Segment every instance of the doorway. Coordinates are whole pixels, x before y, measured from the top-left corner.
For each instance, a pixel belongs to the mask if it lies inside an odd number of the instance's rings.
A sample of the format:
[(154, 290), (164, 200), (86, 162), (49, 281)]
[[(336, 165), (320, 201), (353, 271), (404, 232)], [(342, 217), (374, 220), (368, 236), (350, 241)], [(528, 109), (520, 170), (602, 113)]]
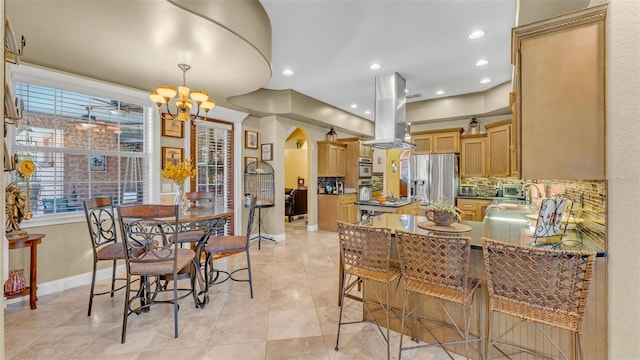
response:
[(306, 131), (300, 127), (292, 127), (289, 131), (285, 144), (285, 174), (284, 178), (285, 190), (285, 212), (284, 216), (285, 222), (295, 222), (303, 220), (306, 225), (308, 212), (308, 189), (309, 180), (308, 141), (309, 137)]

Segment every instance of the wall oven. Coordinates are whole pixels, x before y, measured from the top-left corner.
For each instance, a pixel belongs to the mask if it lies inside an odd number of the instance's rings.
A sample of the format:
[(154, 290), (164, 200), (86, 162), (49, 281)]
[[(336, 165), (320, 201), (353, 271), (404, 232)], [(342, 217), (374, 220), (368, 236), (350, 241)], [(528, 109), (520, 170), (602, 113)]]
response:
[(372, 176), (372, 172), (373, 168), (372, 163), (372, 159), (368, 158), (359, 158), (359, 178), (371, 178)]

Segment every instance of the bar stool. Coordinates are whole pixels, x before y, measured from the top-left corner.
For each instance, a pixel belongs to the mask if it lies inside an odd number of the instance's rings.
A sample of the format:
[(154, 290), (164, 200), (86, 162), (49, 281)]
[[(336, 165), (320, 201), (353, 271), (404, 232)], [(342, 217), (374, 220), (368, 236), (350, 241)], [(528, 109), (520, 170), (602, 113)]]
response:
[[(403, 351), (434, 345), (439, 345), (452, 359), (453, 357), (443, 345), (464, 344), (467, 357), (469, 357), (469, 342), (482, 342), (482, 337), (478, 335), (470, 336), (471, 315), (475, 294), (480, 284), (480, 280), (468, 278), (471, 254), (469, 237), (454, 236), (444, 236), (432, 234), (419, 234), (395, 230), (404, 286), (402, 325), (403, 330), (406, 317), (410, 318), (411, 338), (417, 342), (416, 332), (418, 324), (422, 325), (430, 334), (436, 342), (402, 348), (402, 336), (400, 340), (399, 353), (399, 360)], [(419, 311), (430, 297), (435, 299), (447, 319), (448, 323), (433, 318), (420, 317)], [(452, 328), (457, 334), (457, 339), (445, 341), (438, 339), (431, 328), (426, 325), (430, 323)], [(445, 306), (445, 301), (463, 305), (463, 323), (459, 325)], [(410, 301), (414, 295), (420, 295), (420, 301)], [(477, 330), (480, 332), (479, 313)], [(482, 354), (482, 346), (477, 349)]]
[[(376, 318), (373, 314), (371, 309), (372, 301), (363, 297), (364, 309), (375, 322), (387, 345), (387, 359), (391, 358), (389, 345), (390, 335), (389, 325), (391, 312), (395, 310), (390, 306), (390, 289), (393, 282), (401, 276), (400, 269), (392, 265), (390, 261), (391, 239), (390, 229), (350, 224), (337, 221), (337, 229), (340, 245), (342, 261), (344, 265), (344, 272), (342, 276), (342, 283), (345, 284), (342, 288), (340, 312), (335, 351), (339, 351), (340, 326), (347, 324), (359, 323), (363, 321), (351, 322), (343, 322), (342, 317), (345, 297), (348, 291), (354, 287), (346, 284), (358, 284), (358, 278), (379, 283), (384, 285), (384, 294), (380, 294), (373, 286), (371, 289), (377, 301), (375, 305), (380, 307), (385, 314), (385, 318)], [(379, 320), (386, 320), (386, 335), (380, 325)]]
[[(507, 352), (507, 348), (546, 358), (568, 358), (558, 344), (544, 328), (546, 325), (570, 331), (573, 335), (574, 357), (582, 359), (581, 327), (585, 312), (585, 305), (592, 276), (592, 270), (596, 252), (542, 249), (505, 243), (483, 238), (483, 254), (488, 287), (489, 328), (487, 354), (486, 358), (490, 359), (491, 351), (494, 347), (504, 356), (510, 359), (513, 352)], [(554, 353), (525, 348), (525, 344), (517, 344), (518, 336), (510, 340), (505, 337), (525, 321), (532, 322), (554, 348)], [(495, 313), (507, 314), (518, 319), (516, 323), (497, 334), (494, 318)]]

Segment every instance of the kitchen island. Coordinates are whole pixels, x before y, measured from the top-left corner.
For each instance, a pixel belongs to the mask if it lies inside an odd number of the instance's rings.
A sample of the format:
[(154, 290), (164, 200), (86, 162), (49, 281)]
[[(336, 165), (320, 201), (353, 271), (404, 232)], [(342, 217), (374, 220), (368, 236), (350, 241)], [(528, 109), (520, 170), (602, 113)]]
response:
[[(358, 207), (362, 218), (369, 218), (376, 215), (383, 214), (396, 214), (419, 215), (419, 206), (420, 202), (415, 200), (410, 200), (406, 198), (391, 198), (382, 203), (378, 200), (360, 201), (355, 203)], [(363, 212), (366, 216), (362, 217)]]
[[(522, 243), (522, 232), (529, 227), (529, 220), (525, 215), (535, 213), (536, 209), (522, 203), (496, 200), (488, 210), (483, 222), (465, 221), (461, 222), (472, 229), (462, 234), (450, 234), (470, 237), (472, 250), (469, 277), (481, 279), (481, 289), (474, 300), (471, 332), (475, 334), (487, 332), (486, 280), (482, 252), (482, 237), (518, 244)], [(607, 359), (607, 327), (606, 323), (607, 291), (606, 271), (607, 265), (607, 250), (599, 244), (604, 244), (604, 239), (592, 239), (584, 234), (582, 244), (571, 240), (556, 246), (565, 249), (596, 251), (598, 255), (594, 267), (592, 280), (587, 301), (585, 317), (582, 328), (583, 332), (583, 347), (585, 358)], [(393, 231), (398, 230), (425, 234), (429, 231), (419, 227), (418, 223), (427, 221), (426, 217), (385, 213), (360, 222), (364, 225), (389, 228)], [(535, 331), (535, 325), (530, 323), (512, 333), (511, 337), (526, 346), (548, 353), (550, 358), (559, 358), (558, 354), (552, 352)], [(391, 293), (390, 306), (401, 309), (404, 289), (402, 280), (397, 284), (393, 284), (391, 288), (398, 289)], [(563, 349), (571, 349), (573, 338), (569, 332), (553, 329), (552, 333)], [(500, 332), (513, 325), (514, 318), (506, 315), (497, 315), (495, 331)], [(373, 300), (373, 292), (369, 290), (375, 287), (379, 293), (382, 289), (378, 284), (365, 281), (363, 298)], [(420, 312), (424, 314), (440, 314), (436, 301), (427, 301)], [(447, 347), (450, 351), (465, 355), (464, 345), (453, 345)], [(452, 304), (446, 304), (447, 308), (456, 316), (461, 314), (462, 308)], [(391, 261), (398, 261), (395, 238), (392, 239)], [(427, 332), (419, 335), (419, 339), (426, 342), (434, 341)], [(473, 344), (474, 351), (469, 354), (471, 358), (480, 358), (477, 344)], [(569, 230), (566, 236), (569, 240), (576, 239), (576, 230)], [(400, 331), (400, 321), (393, 321), (390, 328)], [(437, 334), (441, 340), (450, 340), (445, 332)], [(447, 321), (443, 318), (438, 320)]]

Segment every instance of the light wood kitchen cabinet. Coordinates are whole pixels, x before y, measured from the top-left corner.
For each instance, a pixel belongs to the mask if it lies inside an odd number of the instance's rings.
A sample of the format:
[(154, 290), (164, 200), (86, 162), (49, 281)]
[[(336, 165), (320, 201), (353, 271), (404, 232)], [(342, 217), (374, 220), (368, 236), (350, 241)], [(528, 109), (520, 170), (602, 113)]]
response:
[(318, 177), (346, 177), (346, 144), (337, 142), (325, 141), (318, 141)]
[(481, 199), (477, 199), (457, 198), (457, 206), (462, 212), (461, 216), (462, 220), (483, 222), (487, 207), (492, 204), (492, 200)]
[(358, 211), (355, 203), (357, 200), (357, 194), (334, 195), (318, 194), (318, 226), (320, 230), (329, 231), (336, 231), (337, 226), (336, 221), (338, 220), (350, 223), (356, 223), (358, 220)]
[(463, 128), (453, 128), (451, 129), (444, 129), (433, 131), (416, 132), (411, 134), (411, 142), (415, 143), (416, 147), (412, 151), (413, 154), (448, 153), (460, 153), (460, 136), (464, 130)]
[(482, 177), (487, 176), (486, 137), (488, 136), (485, 134), (475, 134), (471, 135), (462, 135), (460, 141), (460, 175), (464, 177)]
[(607, 4), (602, 4), (538, 22), (517, 27), (512, 30), (512, 63), (515, 67), (517, 140), (518, 147), (520, 178), (529, 179), (552, 179), (605, 180), (605, 174), (605, 36)]
[(416, 216), (420, 215), (420, 211), (419, 202), (415, 202), (408, 205), (398, 208), (396, 212), (398, 214), (414, 215)]
[(372, 148), (363, 144), (364, 139), (356, 137), (346, 138), (338, 139), (339, 142), (346, 144), (346, 175), (344, 179), (344, 186), (347, 188), (353, 188), (358, 189), (359, 185), (359, 158), (371, 158), (373, 153)]
[[(486, 126), (487, 132), (487, 155), (488, 159), (487, 164), (488, 172), (488, 176), (493, 177), (507, 177), (511, 176), (511, 125), (512, 119), (484, 125)], [(544, 141), (542, 138), (540, 141)]]

